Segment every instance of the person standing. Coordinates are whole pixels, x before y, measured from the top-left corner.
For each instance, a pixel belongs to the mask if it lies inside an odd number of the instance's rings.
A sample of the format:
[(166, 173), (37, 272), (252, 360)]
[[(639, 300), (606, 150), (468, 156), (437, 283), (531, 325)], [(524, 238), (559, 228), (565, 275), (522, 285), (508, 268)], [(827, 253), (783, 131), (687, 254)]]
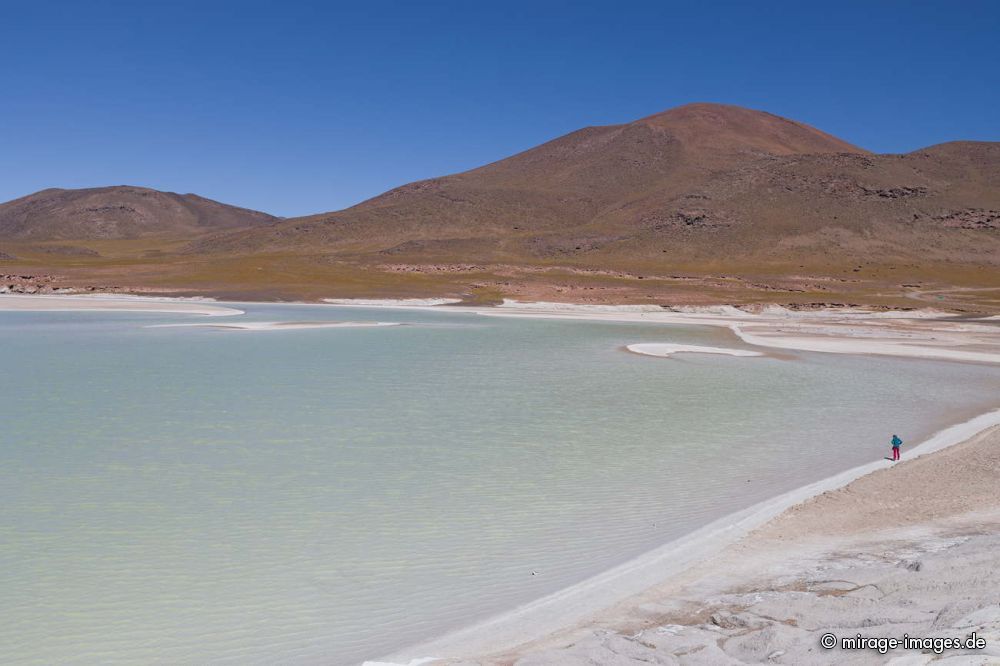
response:
[(900, 458), (900, 447), (903, 441), (894, 433), (891, 440), (892, 452), (892, 460), (897, 462)]

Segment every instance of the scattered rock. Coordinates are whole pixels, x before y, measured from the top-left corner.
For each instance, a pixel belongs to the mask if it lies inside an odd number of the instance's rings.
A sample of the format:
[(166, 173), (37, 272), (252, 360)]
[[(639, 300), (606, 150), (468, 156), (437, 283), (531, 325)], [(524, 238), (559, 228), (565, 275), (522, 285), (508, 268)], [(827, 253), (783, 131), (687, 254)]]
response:
[[(69, 287), (58, 285), (60, 278), (50, 275), (32, 275), (0, 274), (0, 294), (45, 294), (72, 293), (79, 290)], [(84, 288), (89, 291), (104, 291), (105, 289), (91, 286)]]
[(921, 186), (909, 186), (882, 188), (868, 188), (863, 186), (861, 188), (866, 195), (890, 199), (895, 199), (927, 195), (929, 192), (928, 188)]
[(651, 226), (656, 232), (670, 229), (686, 229), (715, 230), (732, 226), (733, 220), (727, 215), (720, 211), (710, 211), (702, 209), (680, 209), (671, 211), (660, 211), (644, 216), (641, 221), (643, 224)]
[(945, 227), (976, 230), (1000, 230), (1000, 211), (971, 208), (967, 209), (947, 212), (933, 218), (936, 222), (941, 222)]
[(757, 629), (765, 626), (771, 623), (759, 617), (748, 613), (735, 613), (725, 610), (721, 610), (712, 614), (709, 619), (712, 624), (723, 629)]

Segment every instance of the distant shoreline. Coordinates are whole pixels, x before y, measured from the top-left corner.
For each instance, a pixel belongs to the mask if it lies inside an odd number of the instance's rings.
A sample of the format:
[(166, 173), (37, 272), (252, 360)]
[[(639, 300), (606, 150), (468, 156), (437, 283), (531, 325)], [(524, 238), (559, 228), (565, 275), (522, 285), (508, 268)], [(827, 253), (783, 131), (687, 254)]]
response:
[(727, 328), (746, 344), (774, 349), (858, 355), (871, 354), (913, 358), (981, 363), (1000, 363), (1000, 327), (993, 325), (992, 318), (961, 319), (933, 309), (907, 311), (871, 311), (862, 309), (795, 311), (772, 305), (748, 311), (729, 306), (688, 307), (671, 309), (653, 306), (629, 305), (612, 306), (559, 303), (505, 301), (501, 306), (477, 307), (454, 305), (403, 305), (398, 301), (352, 303), (342, 299), (336, 303), (341, 307), (373, 307), (431, 309), (436, 311), (471, 313), (487, 316), (692, 325), (702, 325)]
[(169, 314), (187, 314), (209, 316), (235, 316), (245, 314), (243, 310), (217, 305), (210, 299), (194, 299), (171, 297), (138, 296), (121, 294), (67, 295), (37, 295), (3, 294), (0, 298), (0, 311), (48, 311), (71, 312), (93, 311), (100, 312), (145, 312)]
[[(490, 316), (714, 326), (728, 329), (746, 344), (771, 349), (859, 355), (869, 354), (935, 360), (1000, 364), (1000, 326), (995, 325), (995, 317), (960, 318), (932, 309), (908, 311), (872, 311), (861, 309), (794, 311), (775, 305), (765, 306), (749, 311), (729, 306), (681, 307), (670, 309), (655, 306), (625, 305), (618, 306), (506, 301), (500, 306), (480, 307), (456, 304), (454, 299), (326, 299), (320, 303), (260, 303), (264, 305), (303, 305), (325, 307), (411, 309)], [(137, 311), (215, 316), (237, 316), (245, 313), (226, 302), (203, 299), (100, 294), (93, 295), (0, 295), (0, 311)]]

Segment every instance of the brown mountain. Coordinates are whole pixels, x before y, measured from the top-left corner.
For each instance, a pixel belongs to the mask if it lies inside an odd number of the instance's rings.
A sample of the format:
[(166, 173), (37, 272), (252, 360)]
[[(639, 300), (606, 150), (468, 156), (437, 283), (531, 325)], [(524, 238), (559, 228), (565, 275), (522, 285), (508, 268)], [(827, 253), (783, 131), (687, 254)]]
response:
[[(758, 111), (715, 104), (691, 104), (625, 124), (582, 129), (506, 159), (467, 172), (404, 185), (348, 209), (204, 235), (185, 245), (172, 245), (127, 266), (129, 284), (150, 284), (232, 295), (292, 297), (429, 295), (447, 293), (484, 301), (507, 297), (608, 302), (819, 302), (909, 304), (936, 289), (935, 303), (957, 307), (973, 301), (1000, 311), (1000, 143), (952, 142), (902, 155), (875, 155), (806, 125)], [(121, 281), (123, 261), (108, 261), (102, 274)], [(67, 262), (79, 276), (93, 260), (76, 256)], [(8, 255), (25, 253), (13, 245)], [(39, 266), (48, 260), (32, 255)]]
[(449, 260), (503, 262), (559, 261), (596, 268), (692, 268), (694, 264), (795, 263), (801, 260), (848, 263), (888, 257), (900, 260), (974, 261), (995, 259), (981, 250), (998, 249), (993, 214), (1000, 206), (1000, 144), (967, 142), (937, 146), (905, 155), (874, 155), (808, 126), (762, 112), (713, 104), (692, 104), (623, 125), (583, 129), (501, 161), (464, 173), (405, 185), (346, 210), (284, 221), (272, 227), (206, 239), (195, 246), (196, 251), (254, 252), (304, 248), (352, 256), (373, 255), (415, 262)]
[(178, 194), (131, 186), (115, 186), (87, 189), (47, 189), (0, 205), (0, 239), (26, 241), (105, 239), (134, 239), (144, 237), (187, 238), (206, 233), (265, 226), (274, 222), (276, 218), (261, 212), (230, 206), (192, 194)]
[(501, 248), (509, 249), (512, 258), (546, 252), (540, 247), (573, 245), (580, 234), (590, 239), (581, 241), (592, 251), (593, 246), (631, 237), (655, 214), (662, 214), (662, 208), (690, 194), (733, 166), (775, 156), (826, 153), (865, 154), (860, 149), (813, 128), (766, 113), (717, 104), (692, 104), (623, 125), (585, 128), (525, 152), (469, 172), (408, 184), (344, 211), (293, 219), (263, 232), (236, 235), (199, 245), (202, 249), (230, 247), (241, 251), (304, 244), (367, 249), (436, 254), (478, 240), (499, 244), (496, 248), (481, 248), (490, 255), (503, 255)]

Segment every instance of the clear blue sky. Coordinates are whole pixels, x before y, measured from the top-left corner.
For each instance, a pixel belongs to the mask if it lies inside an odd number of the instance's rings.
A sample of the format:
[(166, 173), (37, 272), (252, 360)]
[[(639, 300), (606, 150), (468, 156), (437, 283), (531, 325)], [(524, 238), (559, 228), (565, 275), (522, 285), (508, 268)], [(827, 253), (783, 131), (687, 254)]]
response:
[(583, 126), (624, 122), (694, 100), (747, 105), (803, 121), (874, 151), (901, 152), (952, 139), (1000, 140), (1000, 1), (730, 2), (309, 2), (63, 1), (0, 1), (0, 201), (52, 186), (77, 187), (126, 183), (189, 192), (286, 216), (343, 208), (404, 182), (459, 171), (501, 158)]

